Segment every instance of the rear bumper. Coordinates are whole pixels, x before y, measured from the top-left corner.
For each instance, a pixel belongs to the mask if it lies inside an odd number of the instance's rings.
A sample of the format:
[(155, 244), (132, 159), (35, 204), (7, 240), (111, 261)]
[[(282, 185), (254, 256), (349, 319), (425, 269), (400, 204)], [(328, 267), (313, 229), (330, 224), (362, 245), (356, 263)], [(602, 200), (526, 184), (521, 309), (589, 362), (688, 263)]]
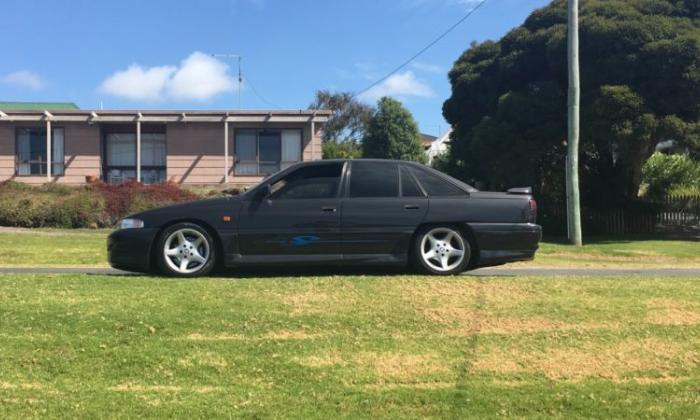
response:
[(109, 235), (107, 243), (108, 262), (112, 267), (122, 270), (146, 273), (150, 271), (150, 258), (152, 243), (157, 233), (157, 229), (143, 228), (138, 229), (124, 229), (115, 231)]
[(542, 235), (542, 229), (539, 225), (528, 223), (477, 223), (469, 225), (474, 233), (479, 250), (479, 255), (475, 265), (479, 267), (498, 265), (510, 262), (532, 260), (538, 248)]

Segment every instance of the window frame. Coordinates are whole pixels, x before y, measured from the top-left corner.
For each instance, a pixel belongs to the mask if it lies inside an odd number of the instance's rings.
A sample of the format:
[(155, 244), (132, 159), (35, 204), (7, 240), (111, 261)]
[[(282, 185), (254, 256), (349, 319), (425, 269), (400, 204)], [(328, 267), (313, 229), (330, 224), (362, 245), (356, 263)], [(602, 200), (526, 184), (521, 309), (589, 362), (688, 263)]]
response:
[[(136, 126), (127, 125), (123, 126), (119, 125), (109, 126), (101, 128), (101, 142), (102, 180), (107, 183), (110, 183), (108, 176), (110, 170), (119, 170), (123, 171), (130, 170), (137, 171), (137, 162), (133, 165), (109, 165), (107, 153), (108, 153), (107, 138), (109, 134), (132, 134), (136, 137)], [(141, 130), (141, 134), (161, 134), (164, 136), (165, 154), (165, 160), (164, 165), (141, 165), (141, 173), (154, 170), (163, 172), (163, 183), (167, 182), (167, 164), (168, 150), (167, 125), (148, 125), (142, 124)], [(136, 154), (137, 152), (135, 144), (134, 149), (134, 162), (136, 162)], [(136, 176), (134, 176), (134, 181), (136, 181)], [(141, 181), (143, 183), (143, 175)]]
[(340, 165), (340, 175), (338, 181), (336, 193), (333, 197), (313, 198), (275, 198), (276, 201), (295, 201), (299, 200), (303, 201), (312, 200), (330, 200), (342, 198), (342, 192), (347, 169), (349, 165), (345, 162), (330, 162), (322, 162), (301, 166), (285, 173), (278, 177), (262, 184), (267, 184), (271, 186), (276, 183), (297, 171), (309, 167), (314, 167), (332, 165)]
[[(471, 191), (455, 182), (448, 176), (432, 168), (415, 164), (407, 164), (406, 167), (410, 172), (416, 182), (425, 195), (427, 197), (431, 199), (451, 198), (462, 197), (471, 197)], [(462, 191), (462, 194), (456, 195), (431, 195), (415, 173), (420, 170), (423, 170), (430, 174), (435, 176), (445, 182), (459, 190)]]
[[(268, 176), (274, 173), (261, 173), (260, 168), (261, 164), (278, 164), (281, 171), (284, 164), (291, 165), (304, 161), (304, 128), (284, 127), (279, 128), (259, 127), (235, 127), (233, 130), (233, 176), (238, 177), (253, 177)], [(266, 161), (260, 161), (260, 134), (267, 132), (275, 132), (279, 134), (280, 144), (280, 162)], [(238, 160), (236, 147), (237, 143), (237, 135), (241, 132), (252, 132), (255, 131), (255, 144), (256, 160)], [(282, 131), (291, 130), (298, 131), (300, 135), (300, 140), (299, 161), (287, 161), (283, 160), (283, 138)], [(256, 171), (254, 174), (241, 174), (236, 172), (238, 164), (250, 165), (255, 163)]]
[[(428, 194), (420, 183), (409, 165), (399, 164), (399, 182), (400, 198), (423, 199), (428, 198)], [(404, 173), (408, 174), (408, 177), (413, 180), (414, 183), (417, 187), (421, 195), (417, 196), (404, 196), (403, 187), (403, 181)]]
[[(348, 160), (348, 167), (344, 184), (343, 193), (343, 197), (347, 199), (366, 200), (377, 200), (398, 199), (402, 198), (401, 191), (401, 163), (398, 162), (364, 159)], [(352, 176), (353, 164), (357, 162), (362, 162), (362, 161), (366, 162), (384, 164), (396, 164), (398, 173), (397, 178), (399, 184), (398, 187), (398, 192), (396, 196), (390, 197), (355, 197), (351, 196), (350, 191)]]
[[(19, 134), (21, 130), (38, 130), (46, 132), (46, 126), (22, 126), (20, 127), (15, 127), (15, 132), (14, 157), (15, 167), (14, 176), (22, 178), (33, 177), (46, 177), (48, 170), (48, 159), (44, 161), (20, 160), (19, 157)], [(63, 133), (63, 153), (61, 157), (60, 164), (62, 167), (61, 174), (57, 175), (53, 169), (53, 166), (59, 164), (55, 159), (51, 158), (52, 166), (51, 177), (64, 177), (66, 168), (65, 161), (65, 148), (66, 144), (65, 127), (52, 125), (51, 129), (52, 133), (51, 142), (51, 151), (53, 155), (54, 149), (55, 136), (53, 134), (55, 130), (61, 130)], [(19, 167), (20, 163), (28, 163), (30, 166), (30, 174), (19, 174)], [(40, 168), (44, 168), (44, 171), (39, 173), (31, 173), (31, 164), (39, 164)]]

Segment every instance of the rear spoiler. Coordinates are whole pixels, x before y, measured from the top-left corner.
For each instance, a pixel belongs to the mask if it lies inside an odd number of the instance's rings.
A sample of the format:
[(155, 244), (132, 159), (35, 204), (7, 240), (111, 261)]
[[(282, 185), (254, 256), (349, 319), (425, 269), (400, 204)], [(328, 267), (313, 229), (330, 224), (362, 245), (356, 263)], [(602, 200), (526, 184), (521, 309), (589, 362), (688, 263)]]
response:
[(508, 195), (509, 194), (526, 195), (532, 195), (532, 188), (530, 187), (521, 187), (517, 188), (512, 188), (507, 190)]

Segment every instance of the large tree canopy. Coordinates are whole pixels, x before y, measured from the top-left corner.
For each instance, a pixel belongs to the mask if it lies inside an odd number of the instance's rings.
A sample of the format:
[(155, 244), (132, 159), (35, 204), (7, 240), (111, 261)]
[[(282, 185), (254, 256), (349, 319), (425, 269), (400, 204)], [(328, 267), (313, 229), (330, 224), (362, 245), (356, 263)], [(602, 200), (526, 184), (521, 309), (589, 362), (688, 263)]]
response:
[(375, 158), (409, 160), (425, 162), (426, 156), (421, 143), (421, 139), (418, 127), (411, 113), (397, 100), (387, 97), (382, 97), (378, 103), (377, 111), (370, 120), (362, 144), (362, 155), (366, 158)]
[[(675, 139), (697, 154), (700, 150), (700, 0), (582, 0), (580, 14), (581, 104), (581, 186), (584, 204), (600, 207), (635, 198), (641, 181), (641, 169), (659, 141)], [(567, 111), (566, 0), (556, 0), (548, 6), (533, 12), (521, 26), (514, 29), (500, 40), (471, 45), (456, 62), (449, 75), (453, 93), (443, 106), (444, 117), (454, 126), (449, 169), (463, 179), (483, 182), (493, 189), (530, 183), (541, 197), (554, 201), (563, 199)]]

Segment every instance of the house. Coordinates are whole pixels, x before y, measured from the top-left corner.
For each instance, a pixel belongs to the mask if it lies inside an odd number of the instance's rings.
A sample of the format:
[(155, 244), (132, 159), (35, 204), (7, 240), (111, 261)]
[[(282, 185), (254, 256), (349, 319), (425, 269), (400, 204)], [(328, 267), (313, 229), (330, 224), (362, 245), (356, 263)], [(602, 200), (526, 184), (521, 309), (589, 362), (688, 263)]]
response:
[(430, 148), (431, 144), (438, 138), (435, 136), (423, 133), (420, 133), (421, 139), (421, 143), (423, 147), (426, 151)]
[(450, 140), (450, 135), (453, 129), (449, 129), (443, 134), (439, 137), (435, 138), (426, 148), (426, 152), (428, 159), (428, 164), (432, 165), (434, 158), (447, 152)]
[(112, 183), (136, 180), (146, 183), (155, 183), (169, 181), (181, 184), (215, 184), (248, 185), (258, 182), (266, 176), (299, 161), (321, 159), (321, 130), (330, 115), (329, 111), (304, 110), (290, 111), (225, 111), (83, 110), (70, 103), (0, 103), (0, 181), (9, 180), (30, 183), (55, 182), (69, 184), (81, 184), (91, 177)]

